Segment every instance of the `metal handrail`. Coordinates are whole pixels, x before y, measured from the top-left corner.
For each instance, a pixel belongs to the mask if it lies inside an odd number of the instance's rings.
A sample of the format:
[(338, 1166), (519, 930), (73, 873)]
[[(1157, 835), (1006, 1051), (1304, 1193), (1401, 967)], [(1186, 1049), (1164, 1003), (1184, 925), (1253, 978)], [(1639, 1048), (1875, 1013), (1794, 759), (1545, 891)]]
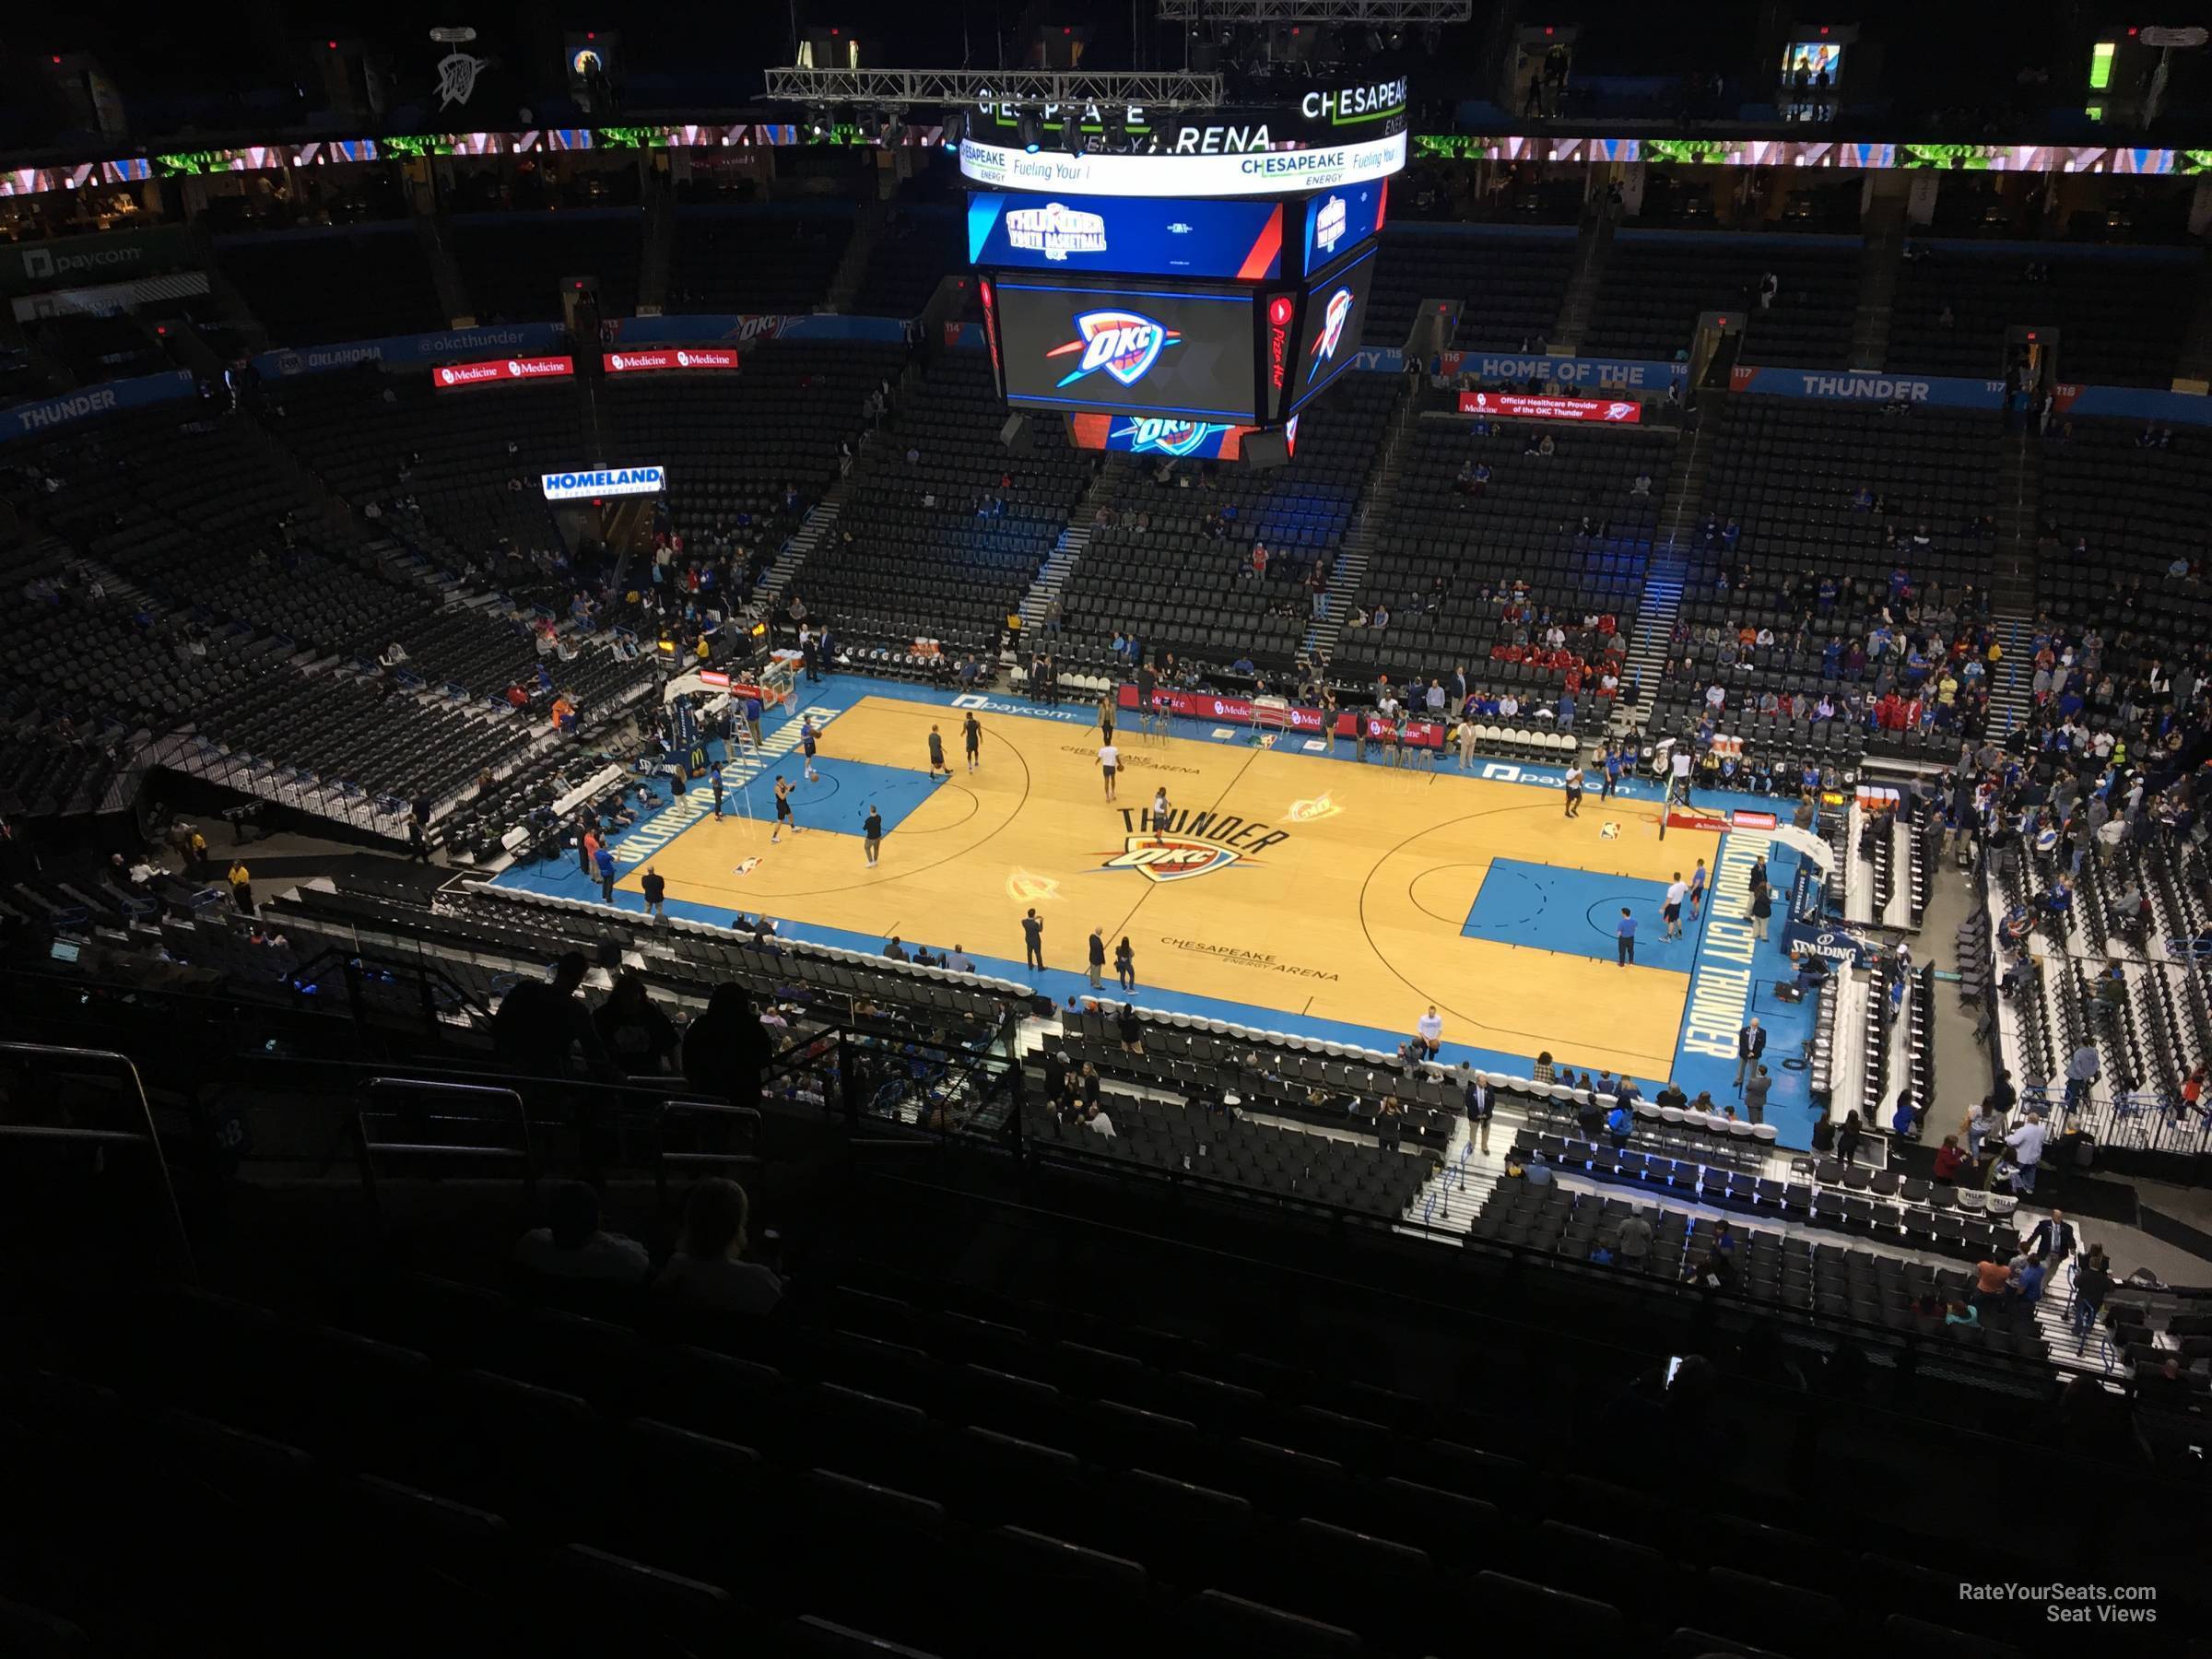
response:
[(115, 1051), (9, 1041), (0, 1042), (0, 1053), (34, 1062), (52, 1061), (70, 1068), (83, 1062), (119, 1068), (144, 1126), (143, 1135), (130, 1131), (76, 1131), (61, 1125), (0, 1124), (0, 1139), (74, 1139), (94, 1144), (141, 1143), (149, 1150), (158, 1175), (162, 1201), (188, 1284), (198, 1284), (196, 1263), (162, 1146), (153, 1122), (150, 1102), (137, 1067), (128, 1056)]

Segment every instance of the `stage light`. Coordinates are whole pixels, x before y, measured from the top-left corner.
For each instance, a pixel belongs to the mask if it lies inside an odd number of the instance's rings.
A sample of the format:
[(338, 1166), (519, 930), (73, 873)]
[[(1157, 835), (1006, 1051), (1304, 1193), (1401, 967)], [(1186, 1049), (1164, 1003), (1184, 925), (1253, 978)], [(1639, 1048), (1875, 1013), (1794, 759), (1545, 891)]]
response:
[(883, 111), (879, 136), (880, 143), (887, 147), (896, 146), (902, 141), (905, 132), (905, 124), (900, 112), (895, 108), (889, 108)]
[(943, 125), (944, 143), (947, 147), (957, 148), (964, 136), (965, 118), (962, 112), (955, 111), (947, 117)]
[(1018, 118), (1018, 135), (1022, 147), (1026, 152), (1035, 154), (1041, 148), (1042, 127), (1041, 119), (1033, 112), (1022, 112)]
[(1066, 154), (1075, 155), (1083, 153), (1084, 140), (1079, 116), (1071, 113), (1063, 122), (1060, 134), (1061, 147)]

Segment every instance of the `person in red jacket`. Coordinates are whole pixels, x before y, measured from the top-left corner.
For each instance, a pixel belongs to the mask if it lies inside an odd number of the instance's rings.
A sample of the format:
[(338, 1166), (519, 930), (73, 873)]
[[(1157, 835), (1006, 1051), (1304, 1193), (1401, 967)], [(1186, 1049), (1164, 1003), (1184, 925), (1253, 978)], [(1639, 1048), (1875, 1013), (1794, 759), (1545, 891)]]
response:
[(1959, 1146), (1955, 1135), (1946, 1135), (1936, 1157), (1933, 1174), (1936, 1181), (1947, 1184), (1954, 1183), (1959, 1171), (1966, 1161), (1965, 1157)]

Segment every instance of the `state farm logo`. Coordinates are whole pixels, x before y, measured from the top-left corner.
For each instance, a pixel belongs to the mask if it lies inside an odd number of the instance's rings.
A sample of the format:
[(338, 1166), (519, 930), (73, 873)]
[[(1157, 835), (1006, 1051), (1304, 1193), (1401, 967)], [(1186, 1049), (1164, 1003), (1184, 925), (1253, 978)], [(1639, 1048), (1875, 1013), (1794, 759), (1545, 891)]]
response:
[(1053, 201), (1041, 208), (1010, 210), (1006, 216), (1010, 246), (1043, 254), (1048, 261), (1064, 262), (1070, 253), (1100, 253), (1108, 250), (1104, 218), (1099, 214), (1071, 208)]
[(1230, 867), (1289, 839), (1287, 831), (1227, 812), (1171, 810), (1155, 820), (1149, 810), (1124, 809), (1124, 842), (1120, 850), (1105, 855), (1100, 869), (1135, 871), (1152, 882), (1164, 883), (1191, 879)]

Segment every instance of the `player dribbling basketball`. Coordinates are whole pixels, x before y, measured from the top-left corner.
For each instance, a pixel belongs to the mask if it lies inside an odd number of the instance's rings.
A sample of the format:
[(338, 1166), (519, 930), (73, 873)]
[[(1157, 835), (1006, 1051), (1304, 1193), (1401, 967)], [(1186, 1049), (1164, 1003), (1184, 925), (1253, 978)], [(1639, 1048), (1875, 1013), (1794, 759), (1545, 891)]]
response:
[(794, 785), (778, 773), (774, 779), (774, 797), (776, 818), (776, 826), (771, 836), (771, 843), (778, 842), (784, 827), (790, 827), (795, 836), (801, 830), (794, 819), (790, 797)]

